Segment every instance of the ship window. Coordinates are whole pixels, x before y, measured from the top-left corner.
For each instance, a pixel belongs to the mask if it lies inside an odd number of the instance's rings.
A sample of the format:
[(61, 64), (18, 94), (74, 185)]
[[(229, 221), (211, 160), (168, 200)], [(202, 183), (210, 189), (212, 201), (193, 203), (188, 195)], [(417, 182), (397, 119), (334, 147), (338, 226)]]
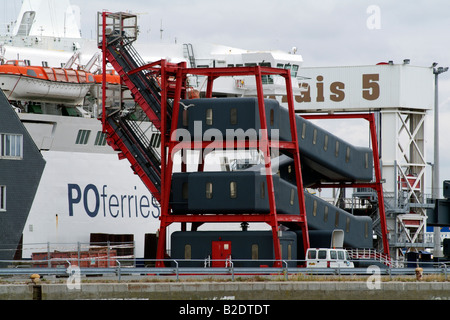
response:
[(206, 185), (206, 198), (208, 199), (212, 199), (213, 195), (213, 187), (212, 182), (207, 182)]
[(237, 109), (235, 108), (231, 108), (230, 111), (230, 124), (232, 125), (236, 125), (237, 123)]
[(208, 125), (212, 125), (213, 123), (213, 110), (210, 108), (206, 110), (206, 124)]
[(364, 233), (365, 238), (368, 238), (369, 234), (369, 225), (367, 221), (365, 224), (365, 235)]
[(23, 155), (23, 136), (16, 134), (0, 134), (0, 158), (17, 159), (21, 159)]
[(42, 66), (44, 67), (48, 67), (48, 62), (46, 61), (42, 61)]
[(99, 146), (105, 146), (106, 144), (106, 133), (101, 132), (103, 131), (98, 131), (97, 134), (94, 145)]
[(339, 141), (336, 141), (335, 150), (335, 157), (338, 157), (339, 155), (339, 148), (340, 146)]
[(324, 222), (327, 222), (328, 220), (328, 213), (329, 209), (328, 206), (325, 206), (324, 209)]
[(314, 129), (313, 136), (313, 144), (315, 145), (317, 141), (317, 132), (318, 134), (317, 129)]
[(365, 153), (365, 168), (368, 169), (369, 167), (369, 154), (367, 153)]
[(299, 66), (294, 64), (292, 67), (291, 72), (291, 76), (293, 77), (297, 77), (297, 73), (298, 73)]
[(84, 145), (88, 143), (89, 136), (91, 131), (90, 130), (86, 130), (80, 129), (77, 136), (75, 144), (82, 144)]
[(348, 233), (350, 230), (350, 221), (351, 221), (349, 217), (347, 217), (346, 220), (346, 232)]
[(0, 211), (6, 211), (6, 186), (0, 186)]

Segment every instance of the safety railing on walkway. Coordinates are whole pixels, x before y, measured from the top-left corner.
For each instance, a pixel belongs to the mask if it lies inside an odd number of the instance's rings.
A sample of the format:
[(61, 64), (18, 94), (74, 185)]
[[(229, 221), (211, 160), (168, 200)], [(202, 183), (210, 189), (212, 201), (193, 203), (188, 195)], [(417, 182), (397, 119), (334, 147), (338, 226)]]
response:
[[(348, 268), (344, 267), (328, 268), (313, 268), (301, 267), (305, 260), (282, 260), (281, 267), (270, 267), (270, 265), (277, 265), (275, 260), (257, 261), (262, 266), (235, 266), (237, 265), (250, 264), (256, 262), (252, 260), (215, 260), (223, 263), (224, 267), (210, 267), (186, 266), (186, 263), (204, 263), (204, 260), (178, 260), (168, 259), (164, 260), (165, 267), (154, 267), (157, 261), (161, 262), (161, 260), (149, 259), (138, 261), (138, 265), (130, 263), (136, 259), (103, 259), (103, 267), (79, 267), (79, 259), (59, 259), (57, 265), (53, 267), (46, 267), (48, 260), (40, 260), (42, 267), (35, 267), (36, 260), (0, 260), (0, 276), (29, 276), (33, 274), (61, 276), (62, 277), (71, 275), (75, 270), (79, 275), (92, 276), (102, 276), (111, 275), (117, 277), (119, 282), (122, 276), (148, 277), (169, 276), (174, 276), (178, 282), (181, 276), (187, 277), (206, 276), (230, 276), (234, 282), (236, 276), (255, 276), (262, 275), (279, 276), (287, 281), (290, 275), (336, 275), (340, 276), (353, 275), (369, 275), (374, 274), (390, 276), (416, 275), (418, 268), (403, 268), (381, 267), (377, 266), (378, 260), (368, 261), (367, 267)], [(421, 274), (426, 275), (443, 275), (445, 280), (448, 281), (448, 270), (450, 262), (421, 262)]]

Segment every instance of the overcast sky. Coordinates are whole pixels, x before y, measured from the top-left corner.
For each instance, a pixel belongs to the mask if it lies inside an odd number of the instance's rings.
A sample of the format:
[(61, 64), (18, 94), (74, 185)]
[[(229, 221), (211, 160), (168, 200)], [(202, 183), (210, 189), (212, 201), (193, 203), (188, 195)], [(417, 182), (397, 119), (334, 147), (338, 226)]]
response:
[[(304, 59), (304, 66), (368, 65), (390, 60), (400, 64), (405, 58), (411, 59), (411, 65), (428, 66), (437, 61), (440, 66), (450, 66), (450, 1), (446, 0), (393, 1), (383, 0), (240, 0), (217, 1), (213, 0), (170, 1), (164, 0), (141, 1), (137, 0), (120, 1), (82, 0), (72, 0), (72, 4), (79, 5), (81, 9), (82, 32), (84, 36), (95, 35), (95, 12), (104, 9), (111, 11), (129, 11), (139, 14), (139, 22), (141, 30), (140, 40), (161, 42), (161, 22), (162, 24), (162, 41), (183, 43), (210, 42), (246, 49), (261, 50), (278, 50), (289, 51), (295, 46)], [(440, 124), (441, 134), (440, 145), (441, 179), (450, 179), (450, 147), (447, 141), (447, 129), (450, 122), (450, 71), (440, 76)], [(432, 112), (427, 122), (428, 161), (433, 162)]]
[[(393, 1), (383, 0), (232, 0), (223, 1), (209, 0), (192, 0), (188, 1), (174, 0), (153, 0), (149, 1), (135, 0), (120, 1), (114, 0), (71, 0), (72, 4), (80, 7), (81, 15), (81, 30), (84, 37), (92, 38), (96, 37), (96, 12), (105, 9), (112, 12), (121, 11), (128, 11), (139, 14), (140, 41), (161, 41), (161, 23), (163, 31), (162, 41), (183, 43), (210, 42), (246, 49), (263, 50), (278, 50), (289, 51), (294, 46), (302, 56), (306, 67), (319, 66), (367, 65), (390, 60), (400, 64), (405, 58), (411, 59), (411, 65), (428, 66), (437, 61), (440, 66), (450, 66), (450, 1), (446, 0)], [(450, 123), (450, 71), (440, 76), (441, 172), (443, 179), (450, 179), (450, 147), (446, 141), (448, 123)], [(433, 141), (428, 138), (427, 143), (432, 146)], [(20, 3), (16, 5), (18, 13)], [(11, 3), (6, 0), (1, 0), (5, 3)], [(8, 8), (14, 5), (8, 4)], [(433, 162), (432, 158), (427, 160)]]

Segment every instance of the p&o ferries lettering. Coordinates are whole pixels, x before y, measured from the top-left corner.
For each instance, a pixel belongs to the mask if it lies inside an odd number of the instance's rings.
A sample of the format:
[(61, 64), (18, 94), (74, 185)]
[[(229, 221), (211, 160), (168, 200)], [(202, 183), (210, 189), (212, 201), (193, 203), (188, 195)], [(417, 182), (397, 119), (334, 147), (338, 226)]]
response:
[[(118, 195), (113, 193), (108, 193), (108, 185), (104, 185), (99, 189), (95, 184), (88, 184), (83, 188), (76, 184), (68, 184), (68, 196), (69, 216), (74, 216), (74, 212), (83, 211), (90, 217), (94, 218), (98, 216), (117, 218), (159, 218), (160, 212), (158, 205), (152, 197), (147, 195), (125, 194)], [(133, 188), (136, 190), (136, 186)]]

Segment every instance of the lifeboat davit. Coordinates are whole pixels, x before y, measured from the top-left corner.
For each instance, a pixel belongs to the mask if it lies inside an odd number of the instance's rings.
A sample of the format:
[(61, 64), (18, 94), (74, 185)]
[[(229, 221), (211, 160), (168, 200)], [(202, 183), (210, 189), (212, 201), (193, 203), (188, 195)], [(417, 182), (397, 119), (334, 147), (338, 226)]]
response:
[(28, 66), (23, 60), (11, 60), (0, 66), (0, 87), (3, 91), (9, 100), (28, 100), (53, 103), (51, 102), (56, 102), (74, 105), (78, 105), (83, 103), (84, 98), (91, 87), (95, 84), (94, 74), (80, 70), (34, 66)]

